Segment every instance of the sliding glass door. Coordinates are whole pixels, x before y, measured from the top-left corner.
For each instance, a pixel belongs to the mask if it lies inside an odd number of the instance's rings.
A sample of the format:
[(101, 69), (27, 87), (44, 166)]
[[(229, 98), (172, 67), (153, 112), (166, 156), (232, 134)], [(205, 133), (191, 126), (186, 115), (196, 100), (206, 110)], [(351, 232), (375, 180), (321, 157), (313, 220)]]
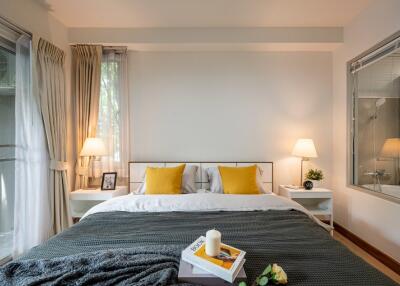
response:
[(14, 211), (15, 159), (15, 81), (16, 69), (15, 44), (0, 36), (0, 262), (11, 255), (13, 236)]
[(0, 265), (12, 257), (16, 257), (47, 239), (51, 233), (51, 219), (50, 194), (48, 190), (49, 168), (48, 150), (39, 105), (32, 86), (32, 57), (31, 52), (32, 48), (31, 35), (27, 32), (0, 17)]

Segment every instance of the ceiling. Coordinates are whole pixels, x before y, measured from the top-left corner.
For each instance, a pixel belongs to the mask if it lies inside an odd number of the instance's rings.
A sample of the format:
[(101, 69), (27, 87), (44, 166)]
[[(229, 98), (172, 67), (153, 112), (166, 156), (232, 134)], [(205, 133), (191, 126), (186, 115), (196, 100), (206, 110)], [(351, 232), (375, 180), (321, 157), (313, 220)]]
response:
[(299, 27), (332, 27), (337, 26), (341, 27), (347, 24), (374, 0), (33, 0), (45, 7), (58, 19), (68, 27), (171, 27)]

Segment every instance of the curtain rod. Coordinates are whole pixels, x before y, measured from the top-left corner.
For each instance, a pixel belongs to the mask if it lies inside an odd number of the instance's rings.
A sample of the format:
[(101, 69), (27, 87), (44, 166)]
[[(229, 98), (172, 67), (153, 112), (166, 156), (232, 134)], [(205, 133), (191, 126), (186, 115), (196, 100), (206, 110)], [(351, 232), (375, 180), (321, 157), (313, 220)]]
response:
[(3, 16), (0, 16), (0, 24), (2, 24), (13, 31), (19, 34), (27, 36), (31, 38), (32, 37), (32, 33), (29, 32), (23, 28), (15, 24), (14, 23)]
[(103, 46), (103, 50), (117, 50), (126, 51), (127, 49), (127, 47), (125, 46)]
[(105, 50), (123, 51), (127, 51), (127, 47), (125, 46), (104, 46), (100, 44), (73, 44), (69, 46), (74, 47), (81, 45), (98, 46), (98, 45), (102, 46), (102, 49)]

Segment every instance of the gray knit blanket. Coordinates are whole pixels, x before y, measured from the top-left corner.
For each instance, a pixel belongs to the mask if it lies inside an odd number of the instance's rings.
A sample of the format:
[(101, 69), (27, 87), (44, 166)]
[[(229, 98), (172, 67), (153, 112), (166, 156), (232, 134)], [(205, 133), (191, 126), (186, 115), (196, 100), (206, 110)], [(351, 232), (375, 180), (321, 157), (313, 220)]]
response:
[[(215, 228), (221, 231), (223, 242), (246, 251), (246, 260), (244, 267), (250, 285), (269, 263), (277, 263), (282, 266), (287, 274), (290, 286), (391, 286), (399, 285), (361, 259), (353, 254), (344, 246), (332, 238), (327, 231), (318, 225), (305, 214), (298, 211), (269, 210), (271, 211), (213, 212), (189, 212), (143, 213), (115, 212), (92, 214), (77, 224), (39, 246), (34, 248), (16, 262), (6, 266), (7, 273), (17, 279), (21, 272), (10, 274), (20, 265), (35, 265), (35, 259), (38, 265), (43, 261), (62, 261), (67, 256), (88, 257), (88, 253), (122, 249), (141, 251), (145, 249), (160, 249), (164, 246), (168, 249), (181, 251), (201, 235), (205, 234), (207, 230)], [(160, 278), (160, 286), (164, 282), (168, 284), (175, 284), (177, 264), (173, 264), (176, 271), (154, 272), (158, 274), (165, 273), (171, 274), (168, 279)], [(65, 278), (69, 277), (68, 271), (73, 270), (84, 276), (84, 271), (71, 266), (65, 270)], [(130, 283), (134, 285), (158, 285), (149, 280)], [(148, 269), (144, 267), (131, 272), (133, 277), (141, 277), (138, 271)], [(108, 278), (104, 277), (99, 285), (110, 285)], [(177, 256), (170, 256), (175, 258), (174, 263), (178, 262)], [(89, 272), (85, 278), (91, 277)], [(0, 277), (0, 285), (3, 285)]]
[(1, 285), (94, 285), (136, 285), (140, 286), (149, 285), (167, 285), (176, 284), (177, 273), (179, 268), (180, 248), (168, 247), (156, 247), (139, 248), (117, 249), (71, 255), (50, 259), (35, 259), (21, 260), (7, 264), (5, 267), (0, 268), (0, 277)]

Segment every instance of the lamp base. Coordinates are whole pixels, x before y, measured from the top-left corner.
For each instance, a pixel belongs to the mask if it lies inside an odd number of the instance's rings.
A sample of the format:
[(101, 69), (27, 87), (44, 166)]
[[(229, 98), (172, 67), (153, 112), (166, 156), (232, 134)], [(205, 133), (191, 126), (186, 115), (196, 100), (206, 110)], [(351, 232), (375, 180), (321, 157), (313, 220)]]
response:
[(300, 186), (303, 186), (303, 163), (304, 161), (308, 161), (311, 160), (307, 157), (302, 157), (301, 162), (301, 173), (300, 182)]

